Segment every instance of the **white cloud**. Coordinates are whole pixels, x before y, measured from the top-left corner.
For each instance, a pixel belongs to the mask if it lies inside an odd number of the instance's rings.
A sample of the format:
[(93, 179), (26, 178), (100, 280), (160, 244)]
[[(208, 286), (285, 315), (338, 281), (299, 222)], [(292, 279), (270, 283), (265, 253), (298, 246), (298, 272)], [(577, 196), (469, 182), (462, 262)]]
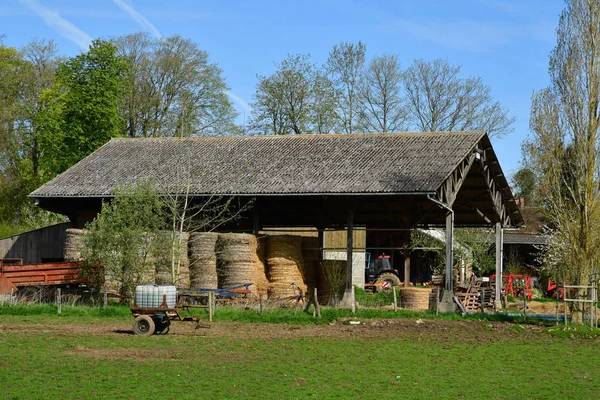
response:
[(539, 41), (551, 41), (553, 37), (553, 28), (548, 24), (538, 24), (520, 25), (491, 21), (480, 21), (466, 20), (446, 21), (436, 20), (418, 21), (403, 19), (396, 19), (392, 25), (392, 29), (403, 32), (453, 50), (482, 51), (489, 51), (498, 46), (510, 44), (521, 38), (532, 38)]
[(87, 50), (92, 40), (89, 35), (65, 19), (56, 11), (47, 8), (39, 3), (35, 0), (20, 0), (21, 4), (25, 5), (43, 19), (46, 24), (56, 30), (59, 34), (75, 43), (83, 50)]
[(129, 4), (122, 0), (112, 0), (116, 5), (126, 12), (143, 28), (148, 30), (158, 39), (162, 39), (162, 36), (158, 29), (147, 19)]
[(230, 91), (226, 91), (225, 93), (242, 107), (243, 111), (244, 111), (249, 114), (251, 113), (252, 109), (252, 107), (245, 101), (240, 97)]

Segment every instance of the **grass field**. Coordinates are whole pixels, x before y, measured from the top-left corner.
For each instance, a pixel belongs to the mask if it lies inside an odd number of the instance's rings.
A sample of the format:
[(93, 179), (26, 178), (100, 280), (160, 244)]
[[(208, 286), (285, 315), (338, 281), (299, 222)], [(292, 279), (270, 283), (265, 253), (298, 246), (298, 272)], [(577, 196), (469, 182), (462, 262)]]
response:
[(442, 319), (393, 318), (363, 319), (361, 325), (348, 325), (343, 322), (282, 324), (231, 321), (233, 316), (221, 315), (221, 321), (196, 329), (193, 323), (174, 323), (169, 335), (144, 338), (131, 335), (132, 319), (122, 307), (106, 311), (67, 311), (57, 318), (47, 310), (28, 308), (29, 313), (0, 307), (0, 398), (13, 399), (51, 398), (155, 398), (270, 399), (337, 398), (510, 399), (515, 398), (554, 399), (558, 398), (581, 399), (597, 398), (600, 391), (600, 359), (598, 334), (584, 327), (561, 328), (490, 321)]

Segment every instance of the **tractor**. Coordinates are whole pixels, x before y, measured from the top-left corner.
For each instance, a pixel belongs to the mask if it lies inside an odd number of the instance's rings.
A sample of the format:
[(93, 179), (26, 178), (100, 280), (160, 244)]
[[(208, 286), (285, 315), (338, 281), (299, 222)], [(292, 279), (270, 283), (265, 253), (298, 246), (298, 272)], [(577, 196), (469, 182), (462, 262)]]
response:
[(390, 260), (390, 256), (383, 254), (372, 260), (370, 253), (366, 253), (365, 268), (365, 282), (373, 286), (378, 291), (390, 289), (394, 286), (401, 286), (402, 283), (397, 270), (393, 269)]

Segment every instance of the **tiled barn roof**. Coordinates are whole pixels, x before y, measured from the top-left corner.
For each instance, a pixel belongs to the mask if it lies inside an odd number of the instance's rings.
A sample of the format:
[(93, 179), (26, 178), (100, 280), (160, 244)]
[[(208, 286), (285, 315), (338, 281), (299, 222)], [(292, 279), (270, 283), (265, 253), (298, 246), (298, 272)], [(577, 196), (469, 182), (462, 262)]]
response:
[(149, 178), (162, 190), (183, 193), (188, 182), (191, 194), (248, 195), (300, 194), (365, 194), (434, 193), (457, 166), (485, 136), (484, 132), (448, 132), (442, 133), (422, 133), (272, 136), (221, 137), (215, 138), (113, 139), (95, 152), (32, 193), (31, 197), (110, 197), (118, 184)]

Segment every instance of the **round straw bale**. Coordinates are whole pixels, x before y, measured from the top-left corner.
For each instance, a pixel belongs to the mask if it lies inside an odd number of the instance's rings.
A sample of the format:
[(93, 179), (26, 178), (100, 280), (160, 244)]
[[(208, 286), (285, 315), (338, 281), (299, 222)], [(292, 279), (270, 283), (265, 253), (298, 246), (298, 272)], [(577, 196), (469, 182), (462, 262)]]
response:
[(258, 242), (256, 236), (249, 234), (240, 234), (228, 233), (219, 235), (215, 246), (217, 257), (217, 271), (219, 286), (223, 288), (246, 284), (253, 284), (251, 290), (266, 291), (268, 283), (265, 275), (264, 266), (260, 261), (257, 254)]
[(68, 262), (75, 262), (81, 260), (81, 249), (83, 242), (83, 230), (81, 229), (70, 228), (66, 230), (66, 235), (64, 247), (63, 256), (64, 260)]
[(197, 288), (204, 288), (215, 289), (218, 287), (217, 268), (217, 260), (215, 246), (219, 234), (212, 232), (197, 232), (190, 235), (188, 247), (189, 261), (189, 271), (190, 287)]
[(298, 288), (304, 296), (306, 293), (307, 289), (302, 272), (304, 268), (304, 261), (302, 256), (301, 245), (302, 240), (300, 236), (282, 235), (268, 236), (267, 241), (267, 259), (269, 286), (269, 292), (272, 297), (284, 297), (298, 294)]
[(402, 287), (399, 288), (400, 298), (401, 307), (410, 310), (426, 311), (429, 307), (429, 300), (431, 289), (427, 288)]

